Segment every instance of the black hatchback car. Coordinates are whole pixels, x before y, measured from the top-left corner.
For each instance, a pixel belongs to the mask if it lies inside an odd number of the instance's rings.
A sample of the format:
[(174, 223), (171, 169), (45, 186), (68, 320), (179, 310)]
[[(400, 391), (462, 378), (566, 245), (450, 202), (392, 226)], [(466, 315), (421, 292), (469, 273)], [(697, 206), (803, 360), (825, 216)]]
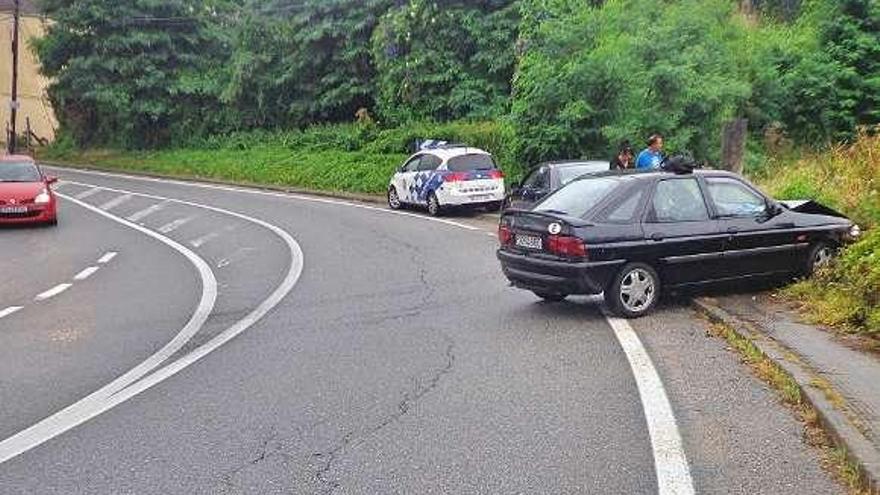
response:
[(497, 253), (504, 273), (514, 286), (531, 291), (545, 300), (560, 301), (572, 294), (604, 294), (607, 305), (618, 314), (633, 318), (649, 312), (658, 300), (662, 288), (686, 287), (721, 281), (788, 274), (807, 275), (831, 258), (839, 246), (859, 236), (858, 227), (829, 209), (816, 209), (830, 214), (805, 213), (768, 198), (743, 178), (730, 172), (701, 170), (683, 174), (658, 171), (609, 172), (580, 177), (529, 209), (509, 209), (503, 213), (499, 226), (500, 248)]

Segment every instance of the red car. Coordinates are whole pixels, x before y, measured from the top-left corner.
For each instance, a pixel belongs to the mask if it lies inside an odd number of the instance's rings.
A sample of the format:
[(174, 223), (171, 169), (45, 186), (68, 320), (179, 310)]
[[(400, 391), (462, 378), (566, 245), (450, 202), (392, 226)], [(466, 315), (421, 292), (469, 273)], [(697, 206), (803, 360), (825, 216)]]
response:
[(31, 157), (19, 155), (8, 155), (0, 157), (0, 225), (15, 224), (38, 224), (57, 225), (57, 201), (55, 195), (51, 189), (51, 185), (57, 182), (57, 178), (44, 175), (38, 166)]

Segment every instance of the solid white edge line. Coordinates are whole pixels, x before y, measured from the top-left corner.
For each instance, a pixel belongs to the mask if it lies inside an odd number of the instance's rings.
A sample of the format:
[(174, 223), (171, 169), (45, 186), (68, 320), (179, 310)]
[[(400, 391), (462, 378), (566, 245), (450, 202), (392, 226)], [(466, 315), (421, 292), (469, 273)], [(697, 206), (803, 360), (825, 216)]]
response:
[(685, 451), (672, 408), (659, 375), (636, 332), (626, 320), (606, 314), (606, 318), (626, 356), (632, 370), (640, 396), (652, 446), (659, 495), (693, 495), (695, 492)]
[(0, 311), (0, 318), (3, 318), (11, 315), (19, 311), (24, 308), (21, 306), (11, 306), (1, 310)]
[(202, 293), (195, 311), (187, 323), (173, 339), (167, 343), (158, 351), (133, 368), (103, 387), (86, 397), (0, 442), (0, 464), (9, 460), (43, 443), (72, 428), (101, 411), (106, 410), (102, 406), (106, 398), (145, 375), (176, 352), (200, 330), (213, 309), (217, 296), (217, 282), (208, 264), (194, 252), (171, 239), (160, 235), (136, 224), (110, 214), (96, 207), (66, 195), (59, 193), (58, 196), (109, 219), (138, 231), (170, 247), (181, 254), (195, 266), (201, 279)]
[(73, 284), (67, 283), (57, 284), (56, 286), (37, 295), (35, 298), (36, 301), (44, 301), (60, 294), (70, 288)]
[(108, 263), (115, 258), (118, 254), (119, 253), (111, 251), (106, 253), (100, 258), (96, 261), (100, 264), (106, 264)]
[[(276, 192), (239, 187), (189, 182), (171, 179), (163, 179), (115, 173), (102, 172), (72, 168), (63, 168), (48, 166), (45, 168), (54, 168), (62, 170), (69, 170), (87, 175), (93, 175), (114, 178), (120, 178), (139, 181), (166, 184), (196, 188), (258, 195), (334, 205), (345, 206), (389, 214), (409, 217), (443, 224), (460, 228), (471, 231), (482, 230), (477, 227), (446, 219), (426, 216), (398, 210), (394, 210), (347, 201), (327, 198), (312, 197), (296, 193), (290, 193)], [(91, 185), (65, 179), (65, 182), (86, 186)], [(102, 190), (121, 192), (121, 190), (101, 187)]]
[(82, 281), (88, 278), (101, 268), (97, 266), (91, 266), (86, 268), (73, 277), (75, 281)]

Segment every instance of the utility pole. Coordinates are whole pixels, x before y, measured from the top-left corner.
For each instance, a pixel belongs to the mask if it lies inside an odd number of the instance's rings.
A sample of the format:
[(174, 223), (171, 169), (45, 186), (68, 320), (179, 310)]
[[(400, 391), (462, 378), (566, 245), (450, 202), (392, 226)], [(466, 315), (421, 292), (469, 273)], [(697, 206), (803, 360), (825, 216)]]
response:
[(19, 44), (20, 6), (20, 0), (14, 0), (14, 17), (12, 48), (12, 81), (10, 111), (11, 120), (10, 127), (10, 133), (8, 146), (9, 154), (14, 154), (16, 150), (16, 125), (18, 104), (18, 66)]

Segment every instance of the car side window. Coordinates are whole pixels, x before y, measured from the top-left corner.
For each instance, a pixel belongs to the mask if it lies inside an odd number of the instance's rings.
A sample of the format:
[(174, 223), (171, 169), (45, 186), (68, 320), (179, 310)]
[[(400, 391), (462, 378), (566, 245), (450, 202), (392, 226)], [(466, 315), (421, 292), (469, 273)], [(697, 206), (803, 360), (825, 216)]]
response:
[(522, 187), (529, 188), (536, 190), (547, 189), (549, 185), (549, 173), (547, 167), (541, 167), (533, 171), (523, 182)]
[(709, 196), (719, 216), (731, 217), (752, 216), (759, 216), (766, 213), (767, 205), (765, 199), (738, 180), (727, 178), (707, 178), (706, 182)]
[(689, 178), (687, 179), (670, 179), (661, 181), (657, 184), (652, 203), (654, 221), (659, 222), (681, 222), (704, 221), (709, 219), (708, 211), (701, 191), (696, 179)]
[(433, 155), (427, 154), (429, 155), (423, 155), (419, 165), (418, 170), (423, 171), (432, 171), (437, 169), (441, 165), (442, 161), (439, 157)]
[(643, 191), (639, 190), (626, 199), (610, 209), (605, 218), (606, 222), (619, 224), (632, 222), (639, 206), (643, 195)]
[(403, 172), (414, 172), (418, 170), (420, 162), (424, 156), (420, 155), (411, 159), (405, 164), (403, 168)]

